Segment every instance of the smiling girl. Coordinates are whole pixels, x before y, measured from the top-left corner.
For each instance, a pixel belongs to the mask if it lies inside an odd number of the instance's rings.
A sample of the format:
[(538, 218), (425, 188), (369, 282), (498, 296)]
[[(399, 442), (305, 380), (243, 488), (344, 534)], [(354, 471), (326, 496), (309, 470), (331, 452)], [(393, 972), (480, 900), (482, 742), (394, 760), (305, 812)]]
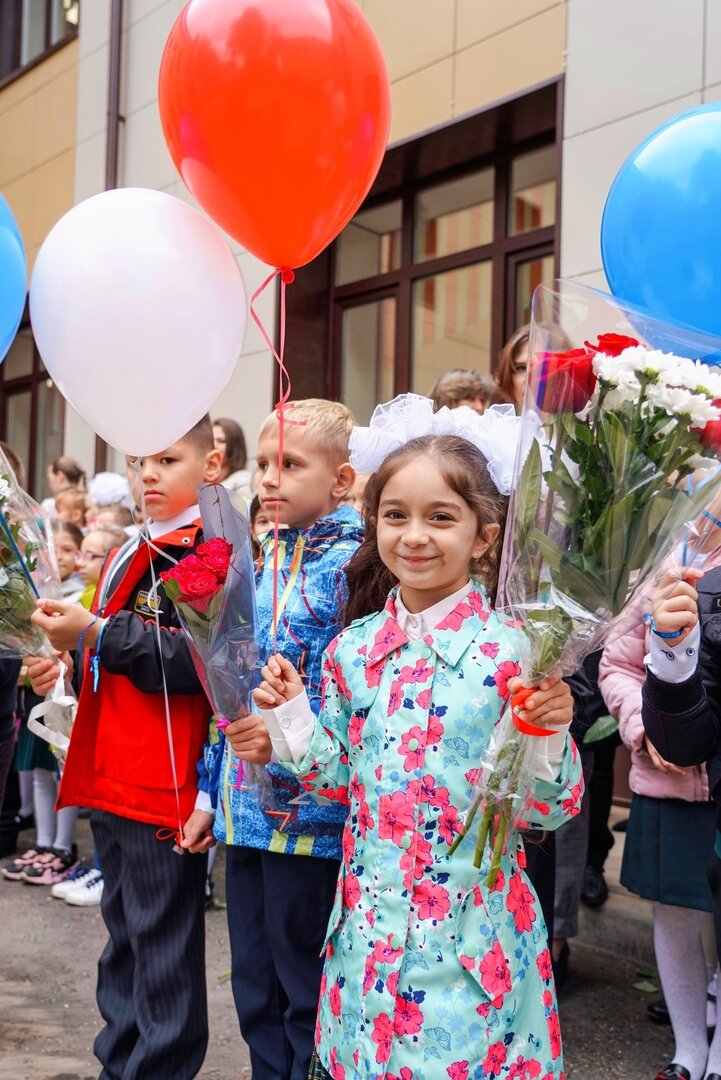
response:
[[(507, 501), (489, 475), (489, 461), (471, 441), (446, 434), (415, 438), (389, 454), (369, 481), (365, 499), (366, 539), (348, 566), (348, 625), (325, 653), (322, 708), (317, 721), (310, 711), (300, 678), (290, 663), (277, 654), (269, 662), (256, 695), (279, 757), (318, 798), (350, 802), (336, 902), (329, 924), (312, 1076), (346, 1080), (419, 1080), (511, 1077), (560, 1080), (563, 1071), (559, 1024), (545, 929), (537, 899), (524, 872), (525, 858), (521, 837), (509, 840), (493, 890), (487, 889), (488, 855), (476, 870), (470, 838), (449, 858), (482, 756), (517, 679), (521, 634), (492, 610)], [(530, 825), (552, 830), (579, 811), (580, 765), (566, 730), (573, 714), (570, 691), (558, 677), (548, 677), (525, 705), (532, 723), (551, 725), (557, 733), (538, 741)], [(483, 444), (485, 416), (466, 423)]]

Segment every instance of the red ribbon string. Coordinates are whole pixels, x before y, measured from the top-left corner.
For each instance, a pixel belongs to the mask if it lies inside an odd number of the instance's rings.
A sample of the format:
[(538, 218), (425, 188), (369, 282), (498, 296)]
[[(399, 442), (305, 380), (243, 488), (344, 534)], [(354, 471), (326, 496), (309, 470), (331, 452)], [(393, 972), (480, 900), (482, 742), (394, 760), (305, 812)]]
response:
[[(278, 365), (279, 371), (279, 387), (280, 397), (275, 409), (278, 419), (279, 431), (278, 454), (278, 472), (279, 482), (282, 475), (284, 455), (285, 406), (291, 396), (291, 380), (284, 361), (286, 322), (286, 287), (294, 281), (294, 272), (289, 269), (282, 270), (277, 269), (272, 272), (252, 295), (250, 305), (250, 313), (268, 347), (271, 351)], [(276, 348), (254, 307), (255, 302), (271, 283), (279, 275), (281, 283), (279, 349)], [(276, 503), (274, 530), (273, 576), (273, 630), (274, 652), (277, 651), (277, 635), (279, 572), (279, 546), (280, 504)]]
[(522, 687), (518, 692), (513, 695), (511, 702), (513, 722), (518, 731), (529, 736), (542, 737), (546, 737), (556, 733), (555, 729), (532, 724), (528, 721), (520, 718), (518, 715), (518, 710), (522, 709), (526, 701), (539, 687)]

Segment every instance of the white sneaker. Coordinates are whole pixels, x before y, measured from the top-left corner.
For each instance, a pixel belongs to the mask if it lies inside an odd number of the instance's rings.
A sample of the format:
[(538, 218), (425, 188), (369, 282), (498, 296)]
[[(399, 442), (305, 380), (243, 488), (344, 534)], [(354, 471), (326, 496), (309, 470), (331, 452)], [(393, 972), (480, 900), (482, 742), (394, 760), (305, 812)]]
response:
[(103, 880), (102, 873), (98, 870), (93, 870), (91, 874), (65, 896), (65, 903), (74, 906), (96, 906), (100, 904), (103, 893)]
[(71, 875), (52, 886), (50, 891), (52, 897), (60, 899), (65, 899), (70, 892), (81, 885), (86, 883), (89, 879), (89, 875), (96, 875), (100, 872), (90, 867), (80, 865)]

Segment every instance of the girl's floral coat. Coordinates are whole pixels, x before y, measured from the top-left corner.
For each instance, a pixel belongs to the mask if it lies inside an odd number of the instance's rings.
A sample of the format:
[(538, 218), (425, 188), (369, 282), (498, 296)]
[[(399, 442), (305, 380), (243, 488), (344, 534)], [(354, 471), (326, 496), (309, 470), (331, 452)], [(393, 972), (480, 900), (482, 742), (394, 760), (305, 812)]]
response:
[[(516, 1080), (561, 1080), (563, 1073), (560, 1031), (546, 932), (538, 901), (522, 868), (525, 862), (522, 840), (511, 842), (492, 893), (486, 887), (487, 855), (480, 872), (473, 865), (474, 842), (469, 837), (450, 859), (447, 853), (469, 801), (469, 786), (507, 694), (507, 679), (518, 672), (519, 634), (492, 612), (480, 588), (474, 591), (425, 639), (410, 642), (395, 620), (394, 592), (382, 612), (350, 625), (330, 646), (324, 658), (323, 706), (308, 753), (295, 770), (319, 797), (350, 802), (336, 902), (330, 918), (316, 1040), (322, 1062), (335, 1080), (462, 1080), (507, 1077)], [(528, 823), (552, 830), (579, 812), (583, 785), (577, 751), (569, 739), (557, 782), (537, 781)]]

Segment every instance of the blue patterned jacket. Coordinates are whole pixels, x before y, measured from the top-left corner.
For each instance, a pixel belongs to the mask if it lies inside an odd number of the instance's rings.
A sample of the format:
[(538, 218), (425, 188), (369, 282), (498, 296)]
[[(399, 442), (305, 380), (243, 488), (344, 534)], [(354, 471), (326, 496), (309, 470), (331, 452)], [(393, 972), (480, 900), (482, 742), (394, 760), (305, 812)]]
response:
[[(343, 505), (305, 530), (283, 530), (279, 537), (278, 563), (279, 567), (277, 651), (291, 661), (302, 676), (313, 710), (320, 710), (321, 664), (324, 650), (343, 627), (340, 616), (345, 596), (345, 566), (359, 544), (363, 536), (361, 518), (353, 508)], [(239, 775), (238, 762), (224, 739), (217, 746), (222, 747), (215, 835), (221, 842), (284, 853), (341, 858), (340, 838), (347, 813), (347, 805), (316, 802), (298, 783), (294, 776), (279, 765), (268, 765), (269, 781), (263, 770), (246, 768), (246, 776)], [(271, 532), (264, 542), (256, 580), (260, 646), (264, 661), (274, 651), (273, 618), (274, 537)], [(253, 783), (263, 773), (265, 783)]]

